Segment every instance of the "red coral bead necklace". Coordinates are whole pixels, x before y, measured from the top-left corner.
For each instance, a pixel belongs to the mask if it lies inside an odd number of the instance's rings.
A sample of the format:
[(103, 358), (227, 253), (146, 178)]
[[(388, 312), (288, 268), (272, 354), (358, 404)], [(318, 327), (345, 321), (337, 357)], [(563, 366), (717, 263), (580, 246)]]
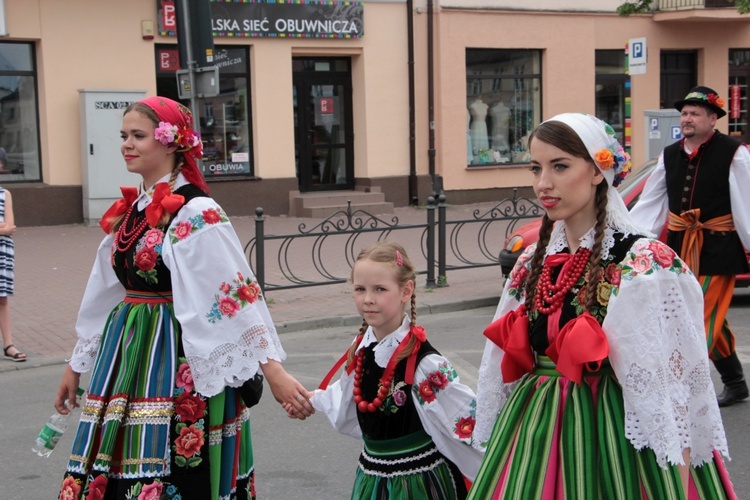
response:
[(126, 230), (136, 205), (132, 205), (126, 212), (123, 220), (115, 235), (115, 242), (116, 248), (119, 252), (124, 253), (128, 251), (138, 239), (145, 229), (148, 224), (147, 220), (144, 216), (143, 220), (130, 230)]
[(391, 384), (393, 378), (393, 374), (395, 370), (395, 364), (389, 363), (381, 378), (377, 395), (370, 403), (362, 397), (362, 391), (361, 386), (364, 358), (364, 348), (358, 352), (355, 362), (354, 389), (353, 388), (354, 400), (360, 412), (374, 412), (383, 404), (383, 400), (387, 397)]
[(585, 269), (591, 255), (591, 250), (582, 247), (572, 256), (573, 262), (568, 274), (559, 278), (559, 283), (552, 283), (552, 271), (553, 267), (545, 262), (542, 272), (539, 279), (537, 292), (534, 298), (534, 302), (535, 308), (544, 314), (548, 315), (558, 310), (561, 306), (566, 295), (579, 280)]

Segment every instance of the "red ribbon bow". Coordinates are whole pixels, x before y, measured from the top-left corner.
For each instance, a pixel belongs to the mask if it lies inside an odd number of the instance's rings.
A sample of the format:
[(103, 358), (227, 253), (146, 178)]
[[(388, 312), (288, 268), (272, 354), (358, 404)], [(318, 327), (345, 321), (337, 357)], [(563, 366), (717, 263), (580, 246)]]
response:
[(415, 325), (410, 328), (410, 332), (421, 342), (425, 342), (426, 340), (426, 334), (424, 328), (421, 326)]
[(516, 310), (511, 311), (491, 323), (484, 331), (484, 336), (504, 350), (504, 355), (501, 362), (501, 370), (504, 382), (510, 382), (520, 379), (523, 375), (532, 371), (535, 362), (529, 339), (529, 322), (525, 307), (521, 306)]
[(172, 194), (168, 183), (163, 182), (157, 184), (155, 188), (152, 201), (146, 208), (146, 218), (150, 227), (156, 227), (165, 210), (168, 214), (173, 214), (178, 211), (185, 201), (184, 195)]
[(115, 202), (103, 215), (99, 223), (106, 234), (110, 234), (112, 229), (112, 220), (124, 214), (137, 198), (138, 192), (137, 188), (133, 187), (122, 186), (120, 189), (124, 197)]
[(564, 376), (577, 383), (581, 383), (583, 369), (585, 365), (592, 371), (598, 371), (602, 362), (609, 354), (609, 348), (606, 336), (597, 320), (587, 311), (571, 321), (560, 331), (555, 340), (545, 352), (556, 365), (556, 369)]

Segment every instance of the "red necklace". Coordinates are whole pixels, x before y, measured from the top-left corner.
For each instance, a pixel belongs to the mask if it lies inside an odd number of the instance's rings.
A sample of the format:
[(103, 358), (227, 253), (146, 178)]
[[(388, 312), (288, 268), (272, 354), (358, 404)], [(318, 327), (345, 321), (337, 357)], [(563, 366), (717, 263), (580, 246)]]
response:
[(547, 315), (558, 310), (561, 306), (566, 295), (579, 280), (585, 269), (591, 255), (591, 251), (582, 247), (572, 257), (573, 261), (570, 269), (567, 275), (563, 276), (559, 283), (553, 285), (551, 277), (553, 266), (545, 262), (542, 272), (540, 276), (534, 301), (535, 308), (542, 313)]
[(128, 251), (138, 239), (148, 225), (147, 219), (144, 216), (144, 219), (129, 231), (127, 229), (130, 219), (136, 205), (132, 205), (127, 211), (122, 222), (115, 235), (115, 242), (116, 248), (119, 252), (124, 253)]
[(387, 367), (380, 379), (379, 387), (377, 395), (370, 403), (362, 397), (362, 393), (361, 384), (363, 367), (364, 349), (360, 349), (355, 362), (354, 389), (353, 388), (354, 400), (360, 412), (374, 412), (383, 404), (383, 400), (387, 397), (391, 384), (395, 368), (395, 363), (389, 362)]

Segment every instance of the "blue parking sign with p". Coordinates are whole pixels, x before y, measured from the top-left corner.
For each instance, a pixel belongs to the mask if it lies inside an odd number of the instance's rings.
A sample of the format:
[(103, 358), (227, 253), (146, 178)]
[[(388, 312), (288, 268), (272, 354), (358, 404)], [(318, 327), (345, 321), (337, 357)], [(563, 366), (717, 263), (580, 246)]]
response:
[(682, 138), (681, 130), (680, 126), (671, 126), (670, 131), (670, 135), (671, 139), (676, 140), (678, 140)]
[(636, 58), (640, 58), (644, 57), (644, 46), (643, 42), (635, 42), (634, 44), (633, 42), (632, 52), (632, 56)]

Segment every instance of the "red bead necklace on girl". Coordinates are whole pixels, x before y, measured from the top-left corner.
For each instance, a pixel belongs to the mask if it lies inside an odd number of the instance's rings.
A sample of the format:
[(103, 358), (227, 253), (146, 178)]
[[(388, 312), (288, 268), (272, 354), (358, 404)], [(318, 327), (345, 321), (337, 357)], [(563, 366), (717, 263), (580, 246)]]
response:
[(399, 356), (404, 351), (412, 336), (416, 337), (418, 341), (408, 358), (405, 375), (405, 383), (412, 384), (416, 361), (417, 354), (422, 343), (426, 338), (426, 334), (421, 326), (413, 325), (392, 355), (380, 380), (378, 393), (374, 399), (370, 402), (366, 400), (362, 397), (362, 393), (361, 384), (365, 349), (360, 349), (356, 357), (354, 370), (355, 372), (353, 386), (354, 401), (359, 411), (363, 413), (367, 412), (374, 413), (383, 403), (383, 401), (388, 395)]
[(119, 252), (124, 253), (128, 251), (138, 239), (145, 229), (148, 224), (147, 218), (144, 217), (141, 222), (137, 224), (130, 230), (127, 229), (130, 219), (135, 208), (135, 205), (131, 205), (126, 212), (124, 218), (115, 235), (115, 241), (116, 247)]
[(573, 261), (567, 274), (558, 278), (558, 283), (553, 283), (551, 278), (553, 266), (549, 265), (546, 261), (540, 276), (537, 287), (537, 292), (534, 298), (534, 305), (537, 310), (544, 314), (548, 315), (558, 310), (561, 306), (566, 295), (579, 280), (585, 269), (592, 252), (588, 248), (580, 247), (576, 253), (571, 257)]

